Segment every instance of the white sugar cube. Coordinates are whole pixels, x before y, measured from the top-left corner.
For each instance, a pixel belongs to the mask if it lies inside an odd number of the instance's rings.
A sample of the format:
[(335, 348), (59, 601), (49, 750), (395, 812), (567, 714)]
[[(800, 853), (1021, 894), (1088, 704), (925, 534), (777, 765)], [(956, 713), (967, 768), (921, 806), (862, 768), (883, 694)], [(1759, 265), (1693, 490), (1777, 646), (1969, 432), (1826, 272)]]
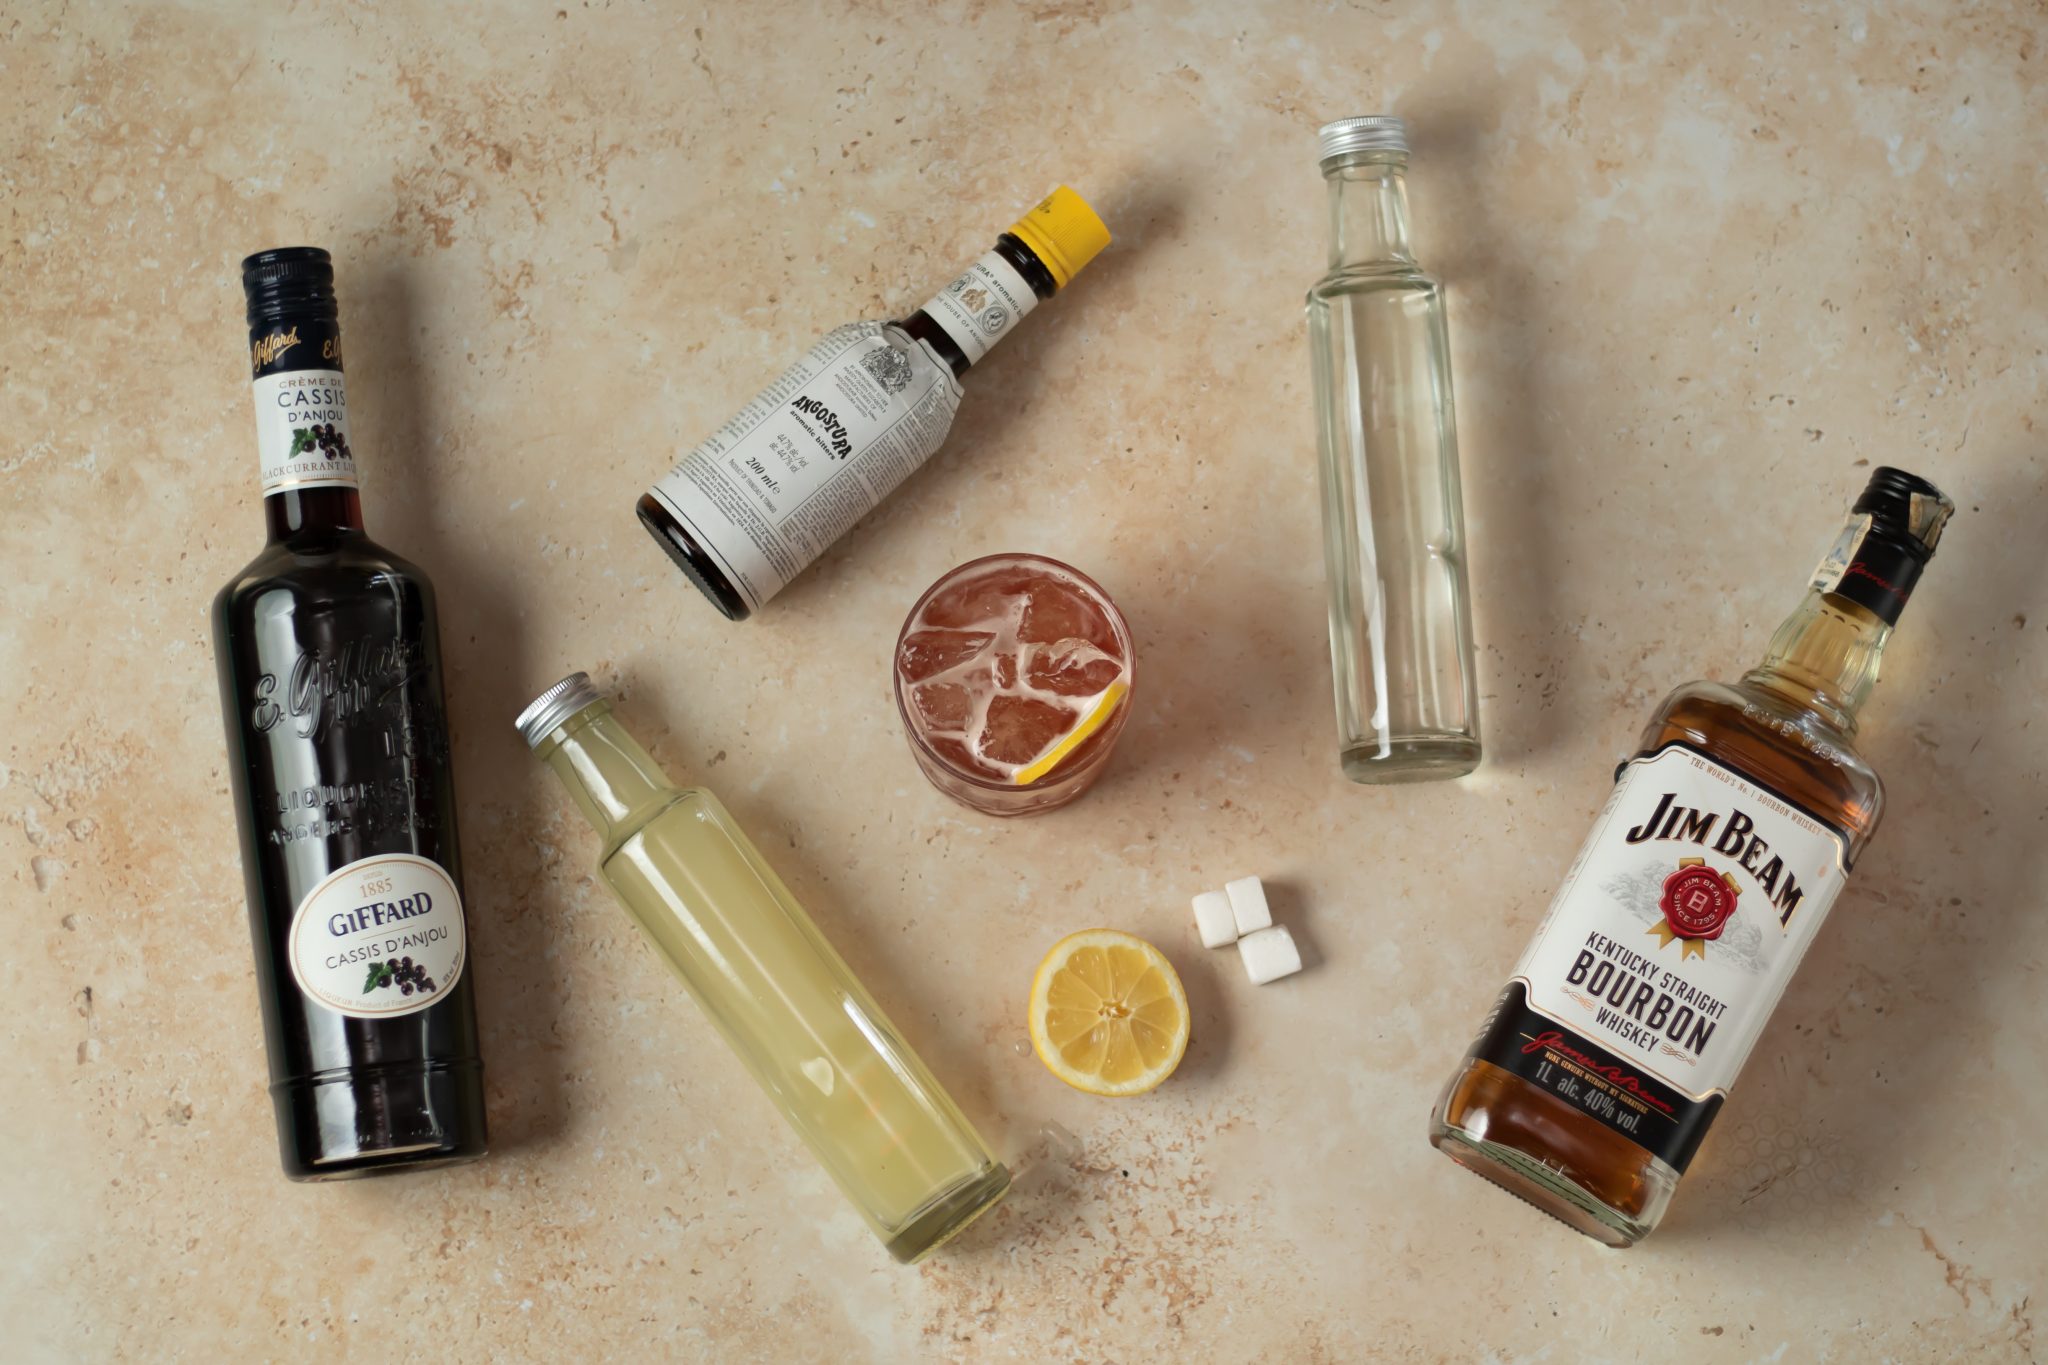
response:
[(1302, 964), (1297, 946), (1285, 926), (1263, 928), (1239, 939), (1237, 945), (1248, 975), (1254, 984), (1263, 985), (1300, 971)]
[(1214, 948), (1228, 946), (1239, 938), (1236, 923), (1229, 898), (1224, 892), (1210, 891), (1198, 894), (1193, 899), (1193, 909), (1201, 941), (1205, 947)]
[(1262, 883), (1258, 877), (1250, 876), (1228, 882), (1225, 889), (1229, 900), (1237, 936), (1241, 938), (1271, 927), (1273, 922)]

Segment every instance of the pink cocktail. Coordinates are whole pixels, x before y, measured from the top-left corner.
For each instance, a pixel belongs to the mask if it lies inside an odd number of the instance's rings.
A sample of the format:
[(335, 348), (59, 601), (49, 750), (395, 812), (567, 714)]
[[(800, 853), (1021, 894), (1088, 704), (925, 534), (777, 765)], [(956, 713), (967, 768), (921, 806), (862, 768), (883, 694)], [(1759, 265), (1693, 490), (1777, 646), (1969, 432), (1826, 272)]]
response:
[(1092, 786), (1105, 766), (1130, 709), (1133, 655), (1129, 630), (1120, 612), (1098, 585), (1072, 567), (1035, 554), (1000, 554), (962, 564), (932, 585), (911, 610), (897, 642), (893, 671), (897, 701), (915, 758), (931, 783), (953, 798), (987, 814), (1008, 815), (1052, 809), (1072, 801)]

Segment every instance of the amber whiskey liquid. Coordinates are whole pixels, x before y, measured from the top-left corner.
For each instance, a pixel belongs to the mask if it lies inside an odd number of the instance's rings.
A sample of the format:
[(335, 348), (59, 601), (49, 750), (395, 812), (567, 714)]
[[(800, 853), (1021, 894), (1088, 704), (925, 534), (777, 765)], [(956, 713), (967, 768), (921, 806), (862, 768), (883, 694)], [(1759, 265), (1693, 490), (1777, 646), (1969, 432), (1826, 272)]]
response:
[(1586, 1234), (1614, 1246), (1629, 1246), (1655, 1228), (1777, 1000), (1883, 812), (1883, 784), (1854, 746), (1859, 712), (1875, 683), (1883, 646), (1953, 507), (1929, 482), (1880, 467), (1762, 662), (1736, 683), (1691, 682), (1660, 704), (1543, 924), (1432, 1115), (1431, 1142), (1449, 1156)]

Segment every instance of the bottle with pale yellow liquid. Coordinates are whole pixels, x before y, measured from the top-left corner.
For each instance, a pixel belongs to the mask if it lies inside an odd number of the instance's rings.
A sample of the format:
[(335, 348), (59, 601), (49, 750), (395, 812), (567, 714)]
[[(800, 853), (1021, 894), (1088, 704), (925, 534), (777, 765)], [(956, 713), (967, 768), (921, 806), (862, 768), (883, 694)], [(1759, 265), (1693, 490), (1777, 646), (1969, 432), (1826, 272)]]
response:
[(603, 840), (599, 866), (606, 883), (786, 1118), (898, 1261), (920, 1260), (998, 1201), (1009, 1185), (1009, 1175), (715, 796), (702, 788), (677, 788), (619, 722), (587, 676), (579, 671), (544, 692), (517, 719), (524, 739), (558, 776)]

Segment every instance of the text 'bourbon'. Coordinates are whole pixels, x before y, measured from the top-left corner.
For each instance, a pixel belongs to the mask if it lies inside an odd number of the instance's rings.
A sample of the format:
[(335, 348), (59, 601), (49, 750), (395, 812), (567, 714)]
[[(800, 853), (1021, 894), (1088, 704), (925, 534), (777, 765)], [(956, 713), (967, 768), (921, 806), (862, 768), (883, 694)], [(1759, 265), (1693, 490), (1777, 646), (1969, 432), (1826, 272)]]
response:
[(1878, 468), (1763, 661), (1734, 685), (1700, 681), (1678, 688), (1657, 709), (1536, 934), (1434, 1112), (1430, 1140), (1448, 1155), (1592, 1237), (1628, 1247), (1653, 1229), (1882, 812), (1882, 783), (1853, 746), (1858, 712), (1875, 682), (1882, 649), (1954, 506), (1929, 482), (1897, 469)]

